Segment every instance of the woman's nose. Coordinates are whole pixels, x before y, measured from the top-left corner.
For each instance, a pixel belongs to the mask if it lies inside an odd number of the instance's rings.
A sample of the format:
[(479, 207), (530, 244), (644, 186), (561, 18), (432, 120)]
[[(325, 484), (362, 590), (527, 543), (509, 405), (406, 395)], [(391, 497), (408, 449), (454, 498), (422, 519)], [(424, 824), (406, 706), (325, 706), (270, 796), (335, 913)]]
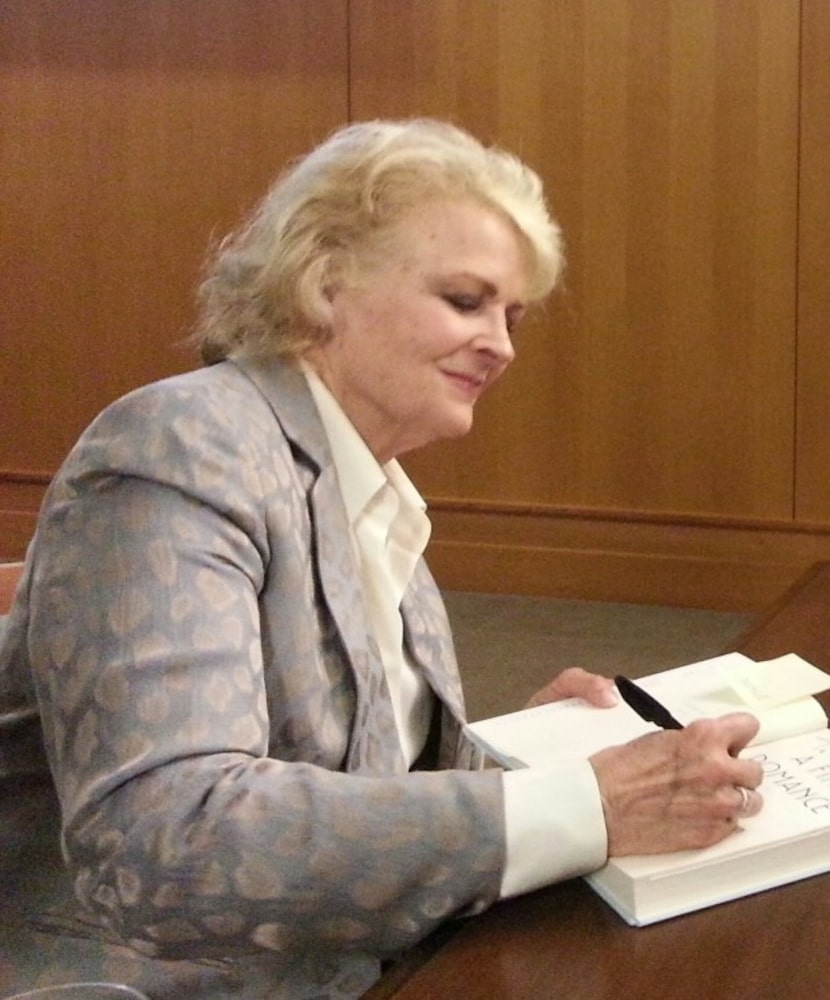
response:
[(482, 339), (482, 346), (501, 361), (507, 363), (513, 360), (515, 356), (515, 351), (512, 340), (510, 325), (507, 318), (504, 314), (497, 314), (493, 319), (486, 334)]

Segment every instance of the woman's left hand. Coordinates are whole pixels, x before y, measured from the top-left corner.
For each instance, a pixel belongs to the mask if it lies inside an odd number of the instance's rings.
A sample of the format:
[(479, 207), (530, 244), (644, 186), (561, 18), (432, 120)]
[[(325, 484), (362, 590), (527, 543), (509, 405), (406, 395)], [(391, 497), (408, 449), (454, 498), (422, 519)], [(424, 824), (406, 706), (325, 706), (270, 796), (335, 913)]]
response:
[(533, 695), (525, 707), (529, 708), (550, 702), (574, 697), (578, 697), (597, 707), (612, 707), (619, 702), (613, 679), (589, 672), (581, 668), (575, 667), (565, 669), (543, 688)]

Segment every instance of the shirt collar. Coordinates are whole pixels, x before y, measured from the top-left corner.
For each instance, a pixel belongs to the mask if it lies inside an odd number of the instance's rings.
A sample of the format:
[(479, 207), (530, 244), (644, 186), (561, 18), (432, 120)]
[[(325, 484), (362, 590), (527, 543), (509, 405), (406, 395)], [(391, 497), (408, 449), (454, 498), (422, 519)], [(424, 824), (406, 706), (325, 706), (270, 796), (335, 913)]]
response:
[(330, 445), (339, 485), (350, 523), (354, 525), (378, 492), (388, 483), (396, 492), (404, 509), (427, 510), (425, 502), (398, 462), (394, 459), (381, 466), (331, 393), (311, 366), (304, 362), (301, 365)]

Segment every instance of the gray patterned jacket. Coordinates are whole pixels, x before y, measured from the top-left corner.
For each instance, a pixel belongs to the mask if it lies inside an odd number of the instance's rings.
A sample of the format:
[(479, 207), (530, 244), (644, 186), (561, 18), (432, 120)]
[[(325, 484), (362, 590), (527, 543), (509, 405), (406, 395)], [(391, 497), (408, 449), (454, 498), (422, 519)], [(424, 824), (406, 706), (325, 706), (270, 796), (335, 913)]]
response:
[(141, 388), (105, 410), (82, 436), (49, 489), (0, 656), (1, 688), (36, 686), (48, 758), (61, 802), (64, 848), (79, 897), (104, 925), (145, 954), (167, 958), (236, 954), (264, 948), (285, 964), (313, 962), (313, 956), (381, 956), (407, 948), (451, 915), (482, 909), (497, 897), (504, 854), (501, 781), (497, 772), (482, 771), (460, 730), (464, 709), (451, 638), (439, 592), (422, 562), (403, 604), (406, 641), (438, 698), (440, 733), (435, 770), (406, 772), (396, 733), (393, 712), (376, 646), (369, 636), (347, 524), (327, 441), (304, 379), (291, 365), (275, 362), (224, 363)]

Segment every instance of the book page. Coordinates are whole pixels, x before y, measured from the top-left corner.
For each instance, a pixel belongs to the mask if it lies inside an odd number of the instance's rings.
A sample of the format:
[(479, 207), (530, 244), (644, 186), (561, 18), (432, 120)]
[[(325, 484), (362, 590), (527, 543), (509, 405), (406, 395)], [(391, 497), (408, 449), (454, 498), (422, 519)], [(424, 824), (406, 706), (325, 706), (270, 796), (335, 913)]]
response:
[(651, 731), (656, 731), (657, 727), (642, 720), (623, 701), (611, 708), (597, 708), (577, 699), (568, 699), (470, 724), (466, 728), (471, 738), (495, 759), (508, 768), (540, 766), (567, 759), (583, 759), (608, 746), (624, 743)]
[[(734, 711), (747, 711), (759, 718), (760, 728), (751, 745), (769, 742), (827, 727), (827, 718), (819, 702), (808, 696), (830, 687), (830, 675), (794, 655), (757, 663), (739, 652), (724, 655), (643, 678), (637, 682), (665, 705), (682, 723), (687, 724), (699, 718), (714, 718)], [(751, 687), (755, 692), (748, 702), (746, 696)]]
[(726, 683), (750, 709), (762, 711), (784, 705), (824, 691), (828, 688), (828, 675), (797, 655), (791, 653), (770, 660), (757, 662), (742, 655), (740, 664), (731, 657), (722, 657), (717, 661)]
[(753, 817), (742, 818), (740, 829), (717, 844), (707, 848), (656, 855), (615, 858), (613, 864), (632, 878), (654, 878), (684, 870), (709, 866), (728, 857), (759, 852), (772, 843), (797, 839), (809, 833), (830, 827), (830, 730), (815, 733), (745, 750), (740, 756), (759, 761), (765, 774), (760, 789), (764, 799), (764, 805), (760, 813)]
[[(579, 699), (568, 699), (470, 724), (467, 728), (468, 735), (492, 757), (507, 767), (540, 766), (562, 760), (587, 757), (605, 747), (620, 744), (657, 729), (655, 725), (645, 722), (621, 700), (614, 708), (596, 708)], [(820, 704), (813, 697), (804, 697), (759, 711), (748, 707), (730, 681), (733, 676), (746, 676), (747, 665), (755, 662), (739, 653), (731, 653), (638, 679), (637, 683), (656, 698), (685, 725), (701, 717), (713, 718), (734, 711), (750, 711), (760, 719), (761, 727), (752, 746), (826, 728), (828, 720)], [(809, 670), (819, 674), (825, 688), (830, 686), (830, 676), (806, 663)], [(785, 673), (787, 662), (778, 665), (778, 671)]]

